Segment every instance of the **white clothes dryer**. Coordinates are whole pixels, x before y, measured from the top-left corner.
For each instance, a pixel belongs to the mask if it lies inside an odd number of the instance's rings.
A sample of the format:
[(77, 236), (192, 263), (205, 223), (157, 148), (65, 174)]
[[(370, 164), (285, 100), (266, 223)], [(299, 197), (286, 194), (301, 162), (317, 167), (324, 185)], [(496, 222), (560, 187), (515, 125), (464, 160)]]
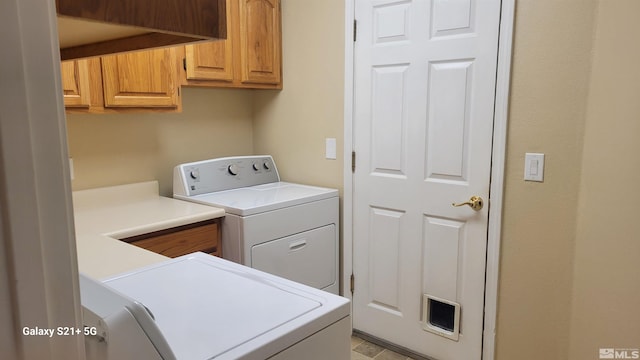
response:
[(173, 190), (175, 198), (223, 208), (226, 214), (222, 224), (222, 254), (223, 258), (323, 290), (338, 294), (340, 289), (339, 278), (339, 211), (338, 190), (281, 181), (273, 158), (267, 155), (220, 158), (178, 165), (174, 169)]

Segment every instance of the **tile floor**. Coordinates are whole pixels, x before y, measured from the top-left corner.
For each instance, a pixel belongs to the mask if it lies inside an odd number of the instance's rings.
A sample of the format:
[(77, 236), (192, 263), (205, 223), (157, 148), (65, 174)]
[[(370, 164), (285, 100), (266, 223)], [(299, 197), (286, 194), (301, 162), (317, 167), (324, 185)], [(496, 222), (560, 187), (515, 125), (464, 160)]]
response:
[(351, 336), (351, 360), (368, 360), (372, 359), (379, 360), (413, 360), (410, 358), (405, 356), (384, 348), (378, 345), (369, 342), (355, 336)]

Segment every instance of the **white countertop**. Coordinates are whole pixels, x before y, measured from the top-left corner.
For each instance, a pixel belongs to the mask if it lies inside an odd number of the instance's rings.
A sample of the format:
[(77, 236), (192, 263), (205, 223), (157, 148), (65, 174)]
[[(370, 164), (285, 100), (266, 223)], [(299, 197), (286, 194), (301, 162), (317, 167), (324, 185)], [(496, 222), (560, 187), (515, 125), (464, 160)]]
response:
[(74, 213), (79, 270), (86, 275), (98, 279), (166, 260), (165, 256), (116, 240), (225, 216), (224, 209), (159, 196), (157, 180), (141, 183), (78, 191), (73, 192)]

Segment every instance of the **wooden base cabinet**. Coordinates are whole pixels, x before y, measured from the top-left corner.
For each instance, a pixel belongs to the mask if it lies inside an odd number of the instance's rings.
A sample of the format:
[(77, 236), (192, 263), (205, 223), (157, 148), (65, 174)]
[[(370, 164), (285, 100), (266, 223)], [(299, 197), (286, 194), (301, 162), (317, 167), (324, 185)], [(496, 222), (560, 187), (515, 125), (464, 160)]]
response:
[(123, 239), (123, 241), (159, 254), (174, 258), (194, 252), (198, 251), (221, 257), (222, 253), (220, 227), (220, 222), (216, 219), (159, 231)]
[(185, 46), (184, 62), (182, 77), (183, 85), (196, 86), (247, 88), (261, 88), (282, 89), (281, 9), (279, 0), (227, 0), (227, 8), (228, 28), (226, 40)]

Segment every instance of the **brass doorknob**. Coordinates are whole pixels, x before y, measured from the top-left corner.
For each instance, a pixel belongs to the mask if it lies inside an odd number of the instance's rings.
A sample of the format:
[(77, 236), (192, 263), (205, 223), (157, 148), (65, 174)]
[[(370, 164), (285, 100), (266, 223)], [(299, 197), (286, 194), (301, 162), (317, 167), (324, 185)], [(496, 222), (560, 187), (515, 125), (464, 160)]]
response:
[(457, 204), (453, 203), (452, 202), (452, 206), (457, 207), (463, 206), (466, 205), (470, 206), (474, 211), (478, 211), (482, 209), (484, 204), (483, 200), (481, 197), (477, 196), (473, 196), (466, 202)]

